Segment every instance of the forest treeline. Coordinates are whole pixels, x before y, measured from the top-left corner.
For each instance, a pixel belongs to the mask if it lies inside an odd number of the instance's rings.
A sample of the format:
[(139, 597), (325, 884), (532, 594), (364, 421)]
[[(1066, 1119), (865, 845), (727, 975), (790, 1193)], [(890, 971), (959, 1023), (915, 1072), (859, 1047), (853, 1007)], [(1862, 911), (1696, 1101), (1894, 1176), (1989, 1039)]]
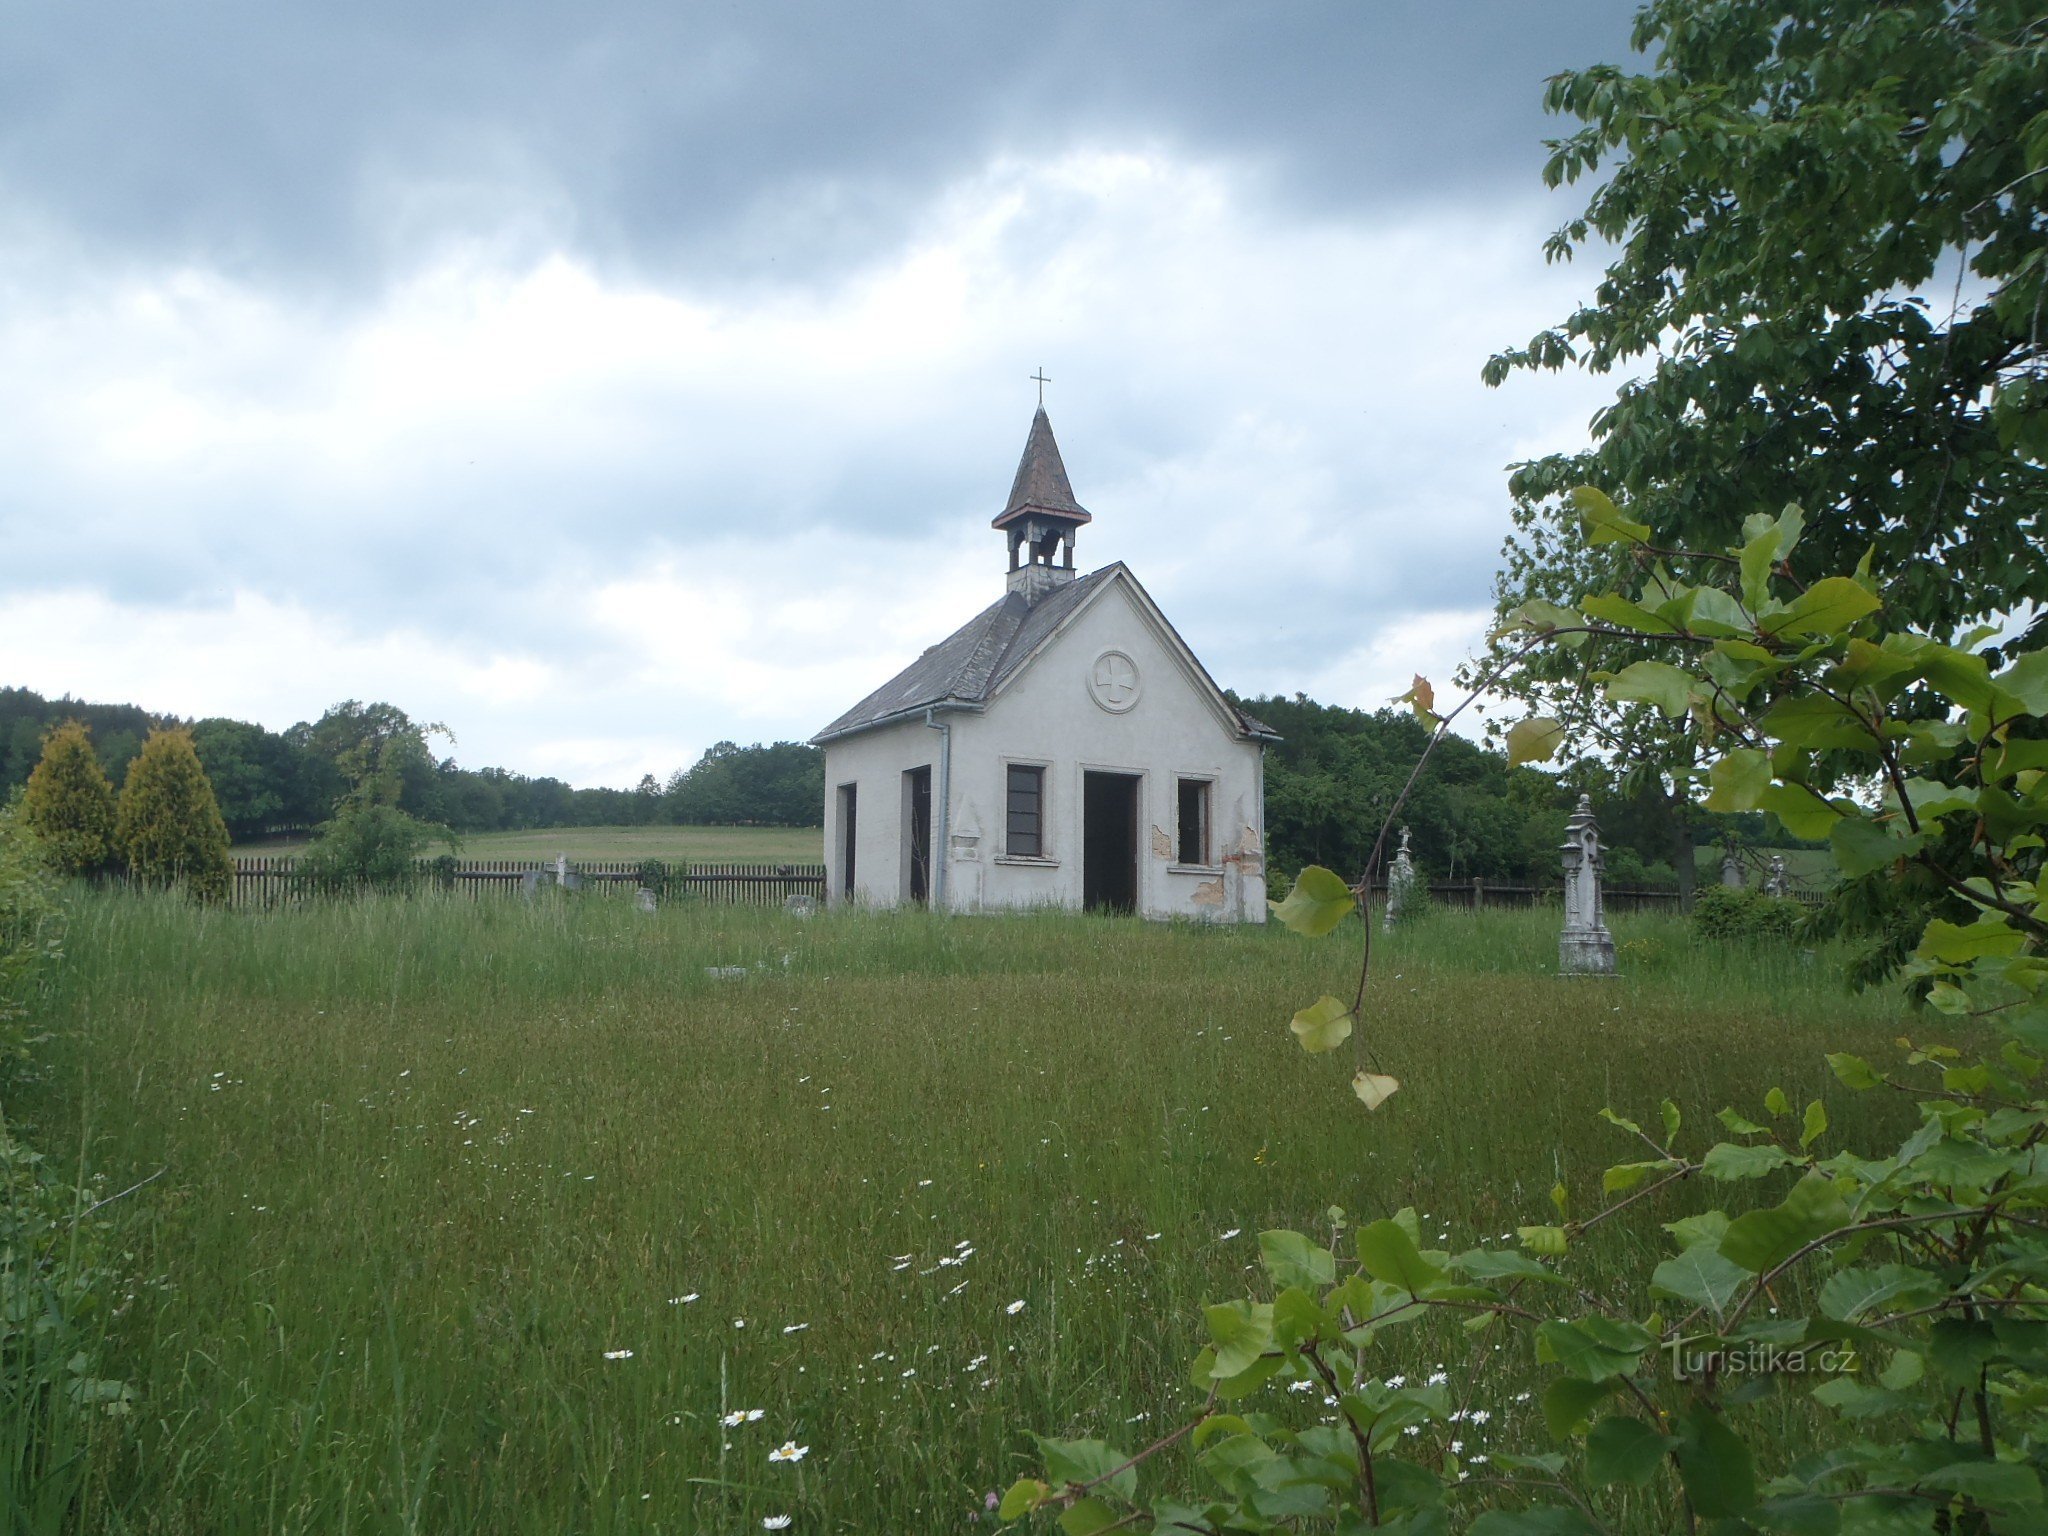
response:
[[(1425, 878), (1543, 884), (1556, 880), (1566, 823), (1581, 794), (1590, 795), (1600, 827), (1608, 878), (1617, 887), (1691, 888), (1696, 849), (1726, 841), (1746, 847), (1805, 847), (1761, 814), (1713, 815), (1671, 800), (1654, 778), (1632, 783), (1593, 758), (1582, 759), (1562, 773), (1508, 765), (1505, 753), (1453, 734), (1439, 745), (1403, 810), (1416, 866)], [(1408, 709), (1359, 710), (1321, 704), (1298, 695), (1241, 699), (1244, 708), (1286, 739), (1269, 750), (1266, 774), (1266, 818), (1272, 865), (1284, 873), (1317, 862), (1352, 877), (1364, 872), (1375, 834), (1429, 739), (1430, 730)]]
[[(316, 827), (330, 819), (349, 784), (347, 763), (366, 743), (403, 742), (409, 750), (379, 755), (401, 782), (396, 805), (416, 819), (462, 833), (601, 825), (690, 824), (816, 826), (822, 818), (823, 752), (804, 743), (718, 744), (662, 782), (646, 775), (634, 789), (582, 788), (501, 768), (468, 769), (430, 749), (435, 731), (390, 704), (347, 701), (281, 732), (227, 718), (178, 721), (131, 705), (95, 704), (0, 688), (0, 800), (28, 779), (48, 729), (71, 718), (88, 726), (99, 759), (117, 785), (152, 727), (187, 724), (230, 832), (238, 842)], [(1609, 877), (1620, 885), (1670, 885), (1688, 848), (1731, 835), (1746, 843), (1794, 845), (1755, 815), (1719, 817), (1673, 807), (1658, 792), (1632, 793), (1596, 761), (1581, 762), (1562, 775), (1508, 765), (1500, 752), (1455, 736), (1444, 741), (1409, 802), (1406, 818), (1418, 866), (1431, 878), (1544, 882), (1554, 877), (1566, 820), (1581, 792), (1592, 795), (1607, 846)], [(1286, 739), (1268, 752), (1266, 827), (1274, 866), (1288, 872), (1314, 861), (1352, 874), (1363, 870), (1370, 836), (1419, 755), (1428, 731), (1410, 712), (1331, 707), (1299, 695), (1243, 701)]]
[[(187, 725), (230, 832), (237, 842), (310, 829), (328, 821), (350, 784), (344, 764), (363, 744), (412, 738), (431, 745), (433, 730), (390, 704), (347, 701), (281, 732), (225, 717), (186, 721), (133, 706), (50, 699), (25, 688), (0, 688), (0, 800), (28, 781), (49, 728), (73, 718), (88, 726), (99, 760), (117, 785), (154, 726)], [(744, 746), (722, 741), (662, 782), (646, 775), (634, 789), (576, 788), (559, 779), (492, 767), (469, 769), (428, 749), (385, 757), (402, 781), (397, 806), (415, 818), (463, 833), (573, 826), (660, 824), (817, 825), (823, 794), (822, 753), (806, 744), (791, 742)]]

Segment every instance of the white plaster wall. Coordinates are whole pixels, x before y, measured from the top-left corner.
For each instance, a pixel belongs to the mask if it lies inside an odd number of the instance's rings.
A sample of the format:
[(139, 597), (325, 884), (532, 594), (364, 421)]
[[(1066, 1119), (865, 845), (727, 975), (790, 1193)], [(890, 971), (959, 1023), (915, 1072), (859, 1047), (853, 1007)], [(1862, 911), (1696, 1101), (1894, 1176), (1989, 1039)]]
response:
[[(1082, 905), (1082, 775), (1092, 769), (1139, 775), (1138, 909), (1148, 916), (1260, 922), (1266, 919), (1261, 745), (1241, 739), (1170, 641), (1153, 629), (1138, 598), (1117, 580), (981, 712), (942, 713), (952, 728), (950, 799), (943, 828), (945, 905), (955, 910)], [(856, 876), (862, 899), (881, 905), (901, 901), (901, 773), (919, 764), (932, 763), (935, 804), (940, 782), (940, 735), (918, 721), (861, 734), (827, 746), (826, 845), (833, 901), (839, 899), (838, 785), (858, 781)], [(1004, 851), (1006, 767), (1011, 761), (1045, 766), (1045, 859), (1012, 860)], [(1212, 780), (1210, 863), (1191, 869), (1176, 864), (1177, 780), (1183, 776)], [(1097, 705), (1088, 685), (1096, 660), (1106, 648), (1121, 651), (1135, 663), (1141, 685), (1135, 706), (1116, 714)]]
[(855, 820), (855, 900), (883, 907), (908, 899), (903, 882), (903, 773), (920, 766), (931, 766), (935, 821), (939, 788), (940, 733), (924, 725), (921, 718), (857, 734), (826, 745), (825, 840), (829, 904), (844, 901), (842, 872), (843, 852), (840, 786), (850, 782), (858, 784)]

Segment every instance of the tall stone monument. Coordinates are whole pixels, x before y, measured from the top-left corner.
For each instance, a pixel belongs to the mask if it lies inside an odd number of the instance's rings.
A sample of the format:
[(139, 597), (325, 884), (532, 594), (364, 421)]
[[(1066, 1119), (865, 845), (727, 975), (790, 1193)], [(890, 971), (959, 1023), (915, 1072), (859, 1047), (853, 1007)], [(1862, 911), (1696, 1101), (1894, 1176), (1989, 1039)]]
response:
[(1724, 887), (1742, 889), (1747, 883), (1742, 861), (1738, 854), (1731, 848), (1724, 852), (1721, 864), (1720, 882)]
[(1598, 830), (1588, 796), (1582, 795), (1568, 824), (1560, 855), (1563, 863), (1565, 919), (1560, 939), (1559, 974), (1613, 974), (1615, 967), (1615, 946), (1605, 922), (1601, 884), (1603, 867)]
[(1783, 855), (1773, 854), (1769, 860), (1768, 871), (1764, 884), (1764, 892), (1771, 897), (1783, 899), (1790, 895), (1789, 873)]
[(1409, 904), (1415, 881), (1415, 874), (1409, 846), (1410, 833), (1407, 828), (1402, 828), (1399, 848), (1389, 872), (1386, 904), (1383, 915), (1383, 931), (1391, 931), (1400, 920), (1403, 912)]

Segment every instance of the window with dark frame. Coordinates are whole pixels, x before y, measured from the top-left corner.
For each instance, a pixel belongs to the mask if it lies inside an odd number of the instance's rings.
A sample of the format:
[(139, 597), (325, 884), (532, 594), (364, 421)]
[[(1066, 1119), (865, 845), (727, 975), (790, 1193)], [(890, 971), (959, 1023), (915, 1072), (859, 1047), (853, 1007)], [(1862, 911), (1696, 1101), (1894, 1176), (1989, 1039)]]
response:
[(1044, 769), (1038, 766), (1010, 765), (1007, 773), (1005, 853), (1011, 857), (1044, 857), (1043, 816), (1043, 791)]
[(1210, 783), (1206, 780), (1182, 778), (1178, 782), (1178, 826), (1177, 863), (1186, 866), (1206, 866), (1209, 862), (1210, 820)]

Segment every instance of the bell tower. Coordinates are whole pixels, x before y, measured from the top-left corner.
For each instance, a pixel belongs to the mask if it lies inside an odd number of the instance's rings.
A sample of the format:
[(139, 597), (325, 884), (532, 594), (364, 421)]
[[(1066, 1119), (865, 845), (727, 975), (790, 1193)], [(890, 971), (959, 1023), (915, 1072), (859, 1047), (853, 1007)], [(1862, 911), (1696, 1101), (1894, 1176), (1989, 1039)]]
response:
[(1074, 547), (1076, 530), (1093, 519), (1076, 501), (1042, 402), (1035, 414), (1005, 510), (991, 524), (1007, 534), (1009, 557), (1007, 589), (1033, 601), (1075, 578)]

